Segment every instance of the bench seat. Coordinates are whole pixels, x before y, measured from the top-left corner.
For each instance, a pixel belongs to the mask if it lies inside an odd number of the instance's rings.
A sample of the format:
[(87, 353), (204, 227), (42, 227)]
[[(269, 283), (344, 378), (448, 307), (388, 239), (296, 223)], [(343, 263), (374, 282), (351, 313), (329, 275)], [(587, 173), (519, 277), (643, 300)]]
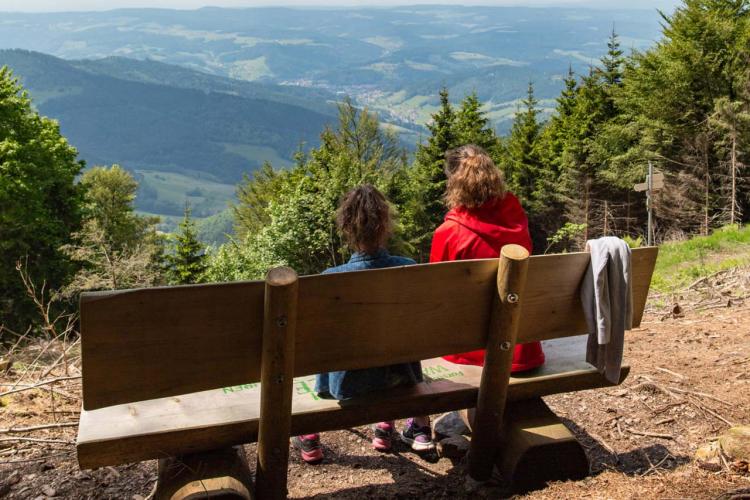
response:
[[(260, 384), (247, 384), (188, 394), (113, 406), (82, 412), (77, 445), (80, 464), (83, 469), (134, 462), (256, 441), (260, 411)], [(384, 393), (344, 402), (318, 398), (314, 391), (314, 376), (295, 378), (292, 407), (292, 434), (341, 429), (388, 419), (403, 418), (419, 414), (432, 414), (470, 407), (475, 404), (481, 376), (481, 367), (458, 365), (439, 358), (421, 362), (427, 382), (415, 386), (395, 389)], [(508, 401), (517, 401), (552, 394), (611, 386), (593, 367), (584, 361), (585, 335), (544, 341), (547, 363), (538, 369), (510, 378)], [(622, 370), (621, 380), (627, 376), (628, 366)]]

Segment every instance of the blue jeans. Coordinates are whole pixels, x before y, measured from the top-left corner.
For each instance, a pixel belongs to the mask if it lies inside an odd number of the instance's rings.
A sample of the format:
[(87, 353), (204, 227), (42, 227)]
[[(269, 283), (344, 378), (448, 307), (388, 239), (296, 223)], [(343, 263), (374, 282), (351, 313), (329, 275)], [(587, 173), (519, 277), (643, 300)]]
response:
[(316, 376), (316, 391), (321, 397), (342, 400), (351, 399), (369, 393), (385, 389), (416, 384), (423, 380), (420, 362), (412, 362), (381, 367), (323, 373)]

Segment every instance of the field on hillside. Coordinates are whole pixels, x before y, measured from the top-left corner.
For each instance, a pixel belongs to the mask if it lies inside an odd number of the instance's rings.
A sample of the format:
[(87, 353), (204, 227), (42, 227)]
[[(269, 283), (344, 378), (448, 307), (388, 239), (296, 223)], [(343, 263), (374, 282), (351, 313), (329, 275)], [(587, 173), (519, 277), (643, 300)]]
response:
[[(706, 274), (703, 281), (669, 292), (653, 291), (642, 324), (627, 335), (625, 357), (632, 370), (622, 386), (544, 398), (580, 440), (590, 460), (591, 474), (585, 480), (554, 483), (523, 497), (531, 499), (590, 498), (638, 499), (643, 498), (681, 498), (714, 499), (746, 498), (750, 491), (750, 477), (745, 464), (707, 467), (692, 460), (697, 449), (734, 424), (750, 424), (750, 267), (744, 265)], [(80, 406), (80, 355), (75, 344), (67, 352), (68, 374), (60, 361), (63, 346), (55, 342), (43, 353), (45, 342), (39, 341), (14, 352), (7, 367), (0, 365), (0, 494), (12, 499), (35, 498), (40, 495), (68, 498), (145, 498), (155, 485), (156, 471), (155, 461), (81, 472), (76, 465), (73, 445)], [(501, 498), (507, 493), (500, 484), (491, 484), (470, 495), (463, 486), (466, 468), (464, 460), (415, 455), (398, 442), (393, 453), (379, 454), (370, 447), (370, 431), (366, 426), (322, 434), (327, 459), (320, 466), (308, 466), (292, 453), (289, 472), (290, 498)], [(668, 281), (674, 269), (692, 262), (669, 263), (673, 252), (688, 256), (695, 242), (683, 242), (663, 252), (656, 277)], [(702, 256), (717, 259), (734, 237), (725, 233), (713, 241), (719, 245)], [(743, 239), (731, 252), (739, 256), (750, 247)], [(255, 444), (244, 447), (253, 466), (256, 448)], [(31, 387), (37, 380), (62, 380), (35, 388)]]

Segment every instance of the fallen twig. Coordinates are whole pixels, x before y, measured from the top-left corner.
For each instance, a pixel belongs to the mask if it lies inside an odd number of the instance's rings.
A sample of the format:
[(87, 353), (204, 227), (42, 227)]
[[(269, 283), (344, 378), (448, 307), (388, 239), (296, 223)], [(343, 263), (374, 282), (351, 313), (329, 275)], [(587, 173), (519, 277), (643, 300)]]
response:
[(56, 454), (50, 455), (45, 455), (41, 457), (26, 459), (8, 461), (4, 461), (3, 464), (18, 463), (43, 462), (47, 461), (52, 458), (55, 458), (63, 456), (70, 456), (73, 452), (69, 450), (68, 452), (64, 452)]
[(674, 418), (670, 417), (671, 418), (666, 418), (658, 421), (654, 424), (656, 425), (662, 425), (667, 423), (674, 422), (675, 420)]
[(594, 439), (607, 451), (614, 456), (617, 463), (621, 462), (620, 461), (619, 456), (612, 446), (607, 443), (602, 437), (593, 433), (588, 434)]
[(662, 367), (656, 366), (656, 369), (672, 375), (679, 378), (683, 380), (687, 378), (683, 375), (668, 369)]
[(670, 387), (669, 390), (679, 393), (685, 394), (689, 394), (708, 398), (726, 405), (731, 407), (733, 404), (729, 402), (708, 394), (696, 391), (689, 390)]
[(0, 429), (0, 434), (15, 433), (20, 433), (29, 432), (46, 429), (57, 428), (70, 427), (79, 426), (78, 422), (66, 422), (62, 423), (59, 423), (40, 425), (28, 427), (12, 427), (5, 429)]
[(706, 412), (718, 419), (722, 421), (731, 427), (735, 424), (731, 422), (712, 410), (700, 404), (693, 401), (690, 401), (691, 405), (692, 404), (701, 410)]
[(672, 402), (674, 403), (669, 403), (657, 408), (655, 408), (653, 412), (656, 414), (662, 413), (673, 407), (678, 406), (685, 404), (689, 404), (687, 400), (681, 400), (683, 401)]
[(62, 354), (41, 374), (39, 378), (41, 379), (47, 376), (59, 365), (61, 361), (66, 361), (66, 356), (69, 350), (78, 344), (81, 338), (77, 339), (66, 348), (64, 349)]
[(8, 438), (0, 438), (0, 443), (5, 442), (26, 442), (43, 443), (58, 444), (75, 445), (75, 442), (71, 441), (60, 440), (46, 439), (31, 438), (25, 437), (12, 437)]
[(653, 432), (636, 430), (631, 428), (626, 428), (627, 431), (633, 434), (645, 436), (654, 437), (665, 439), (673, 440), (674, 436), (667, 434), (657, 433)]
[[(641, 476), (645, 476), (646, 475), (652, 470), (658, 474), (661, 475), (658, 470), (657, 468), (663, 463), (670, 457), (672, 457), (671, 453), (667, 452), (667, 454), (656, 464), (651, 464), (650, 460), (646, 454), (647, 459), (651, 465), (649, 469), (642, 473)], [(644, 454), (645, 456), (645, 451)]]
[[(61, 377), (44, 381), (28, 386), (20, 388), (13, 389), (0, 394), (0, 397), (37, 388), (46, 385), (68, 380), (80, 379), (82, 377), (80, 375), (76, 376)], [(65, 394), (69, 397), (73, 397), (71, 395), (67, 394)]]

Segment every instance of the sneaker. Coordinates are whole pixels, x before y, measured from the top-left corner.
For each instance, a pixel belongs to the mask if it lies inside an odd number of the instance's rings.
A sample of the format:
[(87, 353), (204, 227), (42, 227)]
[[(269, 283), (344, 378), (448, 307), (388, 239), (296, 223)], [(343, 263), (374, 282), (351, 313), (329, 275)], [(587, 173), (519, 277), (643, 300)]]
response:
[(410, 445), (413, 450), (418, 452), (431, 450), (435, 448), (435, 446), (431, 438), (432, 432), (429, 426), (420, 427), (415, 424), (413, 419), (411, 418), (407, 421), (407, 425), (401, 434), (401, 440)]
[(300, 451), (302, 460), (309, 464), (315, 464), (320, 463), (323, 459), (323, 453), (320, 441), (320, 435), (316, 433), (292, 437), (292, 441), (293, 447)]
[(381, 422), (373, 426), (374, 436), (372, 442), (373, 448), (378, 451), (385, 452), (390, 451), (392, 446), (392, 439), (394, 432), (395, 426), (393, 421), (386, 422)]

